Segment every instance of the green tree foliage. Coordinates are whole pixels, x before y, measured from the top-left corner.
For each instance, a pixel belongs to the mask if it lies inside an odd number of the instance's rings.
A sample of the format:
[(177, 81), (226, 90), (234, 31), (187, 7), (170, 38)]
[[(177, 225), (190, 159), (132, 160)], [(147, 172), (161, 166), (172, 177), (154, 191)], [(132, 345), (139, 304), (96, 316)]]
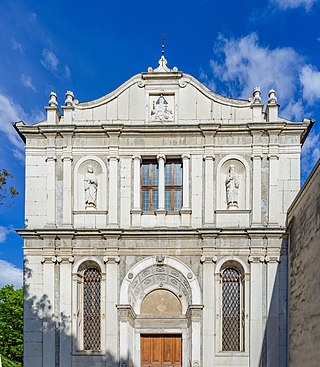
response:
[(0, 169), (0, 205), (5, 204), (6, 199), (13, 198), (19, 194), (14, 187), (10, 186), (8, 186), (8, 180), (10, 180), (14, 176), (5, 169)]
[(21, 366), (23, 359), (23, 289), (15, 290), (12, 285), (6, 285), (0, 289), (0, 353), (3, 358), (2, 363), (4, 367), (11, 367), (10, 362), (17, 362), (11, 366)]
[(12, 361), (6, 357), (1, 355), (1, 357), (2, 367), (20, 367), (23, 365), (20, 362), (16, 362)]

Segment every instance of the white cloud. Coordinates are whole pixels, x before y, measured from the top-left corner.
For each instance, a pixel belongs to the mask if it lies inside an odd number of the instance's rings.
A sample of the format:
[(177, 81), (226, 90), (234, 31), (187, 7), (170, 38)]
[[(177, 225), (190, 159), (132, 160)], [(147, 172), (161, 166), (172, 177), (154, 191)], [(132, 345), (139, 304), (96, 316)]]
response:
[(22, 84), (26, 87), (31, 89), (35, 92), (36, 92), (36, 88), (34, 86), (32, 82), (32, 80), (31, 76), (23, 74), (22, 74), (20, 79)]
[(299, 121), (307, 115), (306, 107), (320, 100), (320, 72), (314, 67), (306, 63), (304, 56), (300, 54), (291, 47), (279, 47), (274, 49), (261, 45), (256, 32), (238, 39), (228, 39), (220, 35), (215, 50), (215, 55), (214, 59), (210, 61), (211, 68), (213, 75), (212, 82), (207, 75), (201, 72), (201, 76), (206, 85), (216, 85), (220, 86), (219, 81), (223, 82), (220, 92), (226, 95), (236, 97), (247, 98), (252, 95), (253, 88), (257, 86), (261, 86), (262, 97), (266, 103), (269, 89), (276, 89), (278, 100), (281, 105), (280, 115), (286, 118)]
[(65, 77), (68, 79), (70, 79), (71, 73), (70, 69), (68, 65), (66, 65), (65, 68)]
[(23, 282), (23, 271), (15, 266), (11, 263), (7, 261), (3, 260), (0, 260), (0, 287), (2, 287), (8, 284), (12, 284), (15, 288), (19, 288), (22, 286)]
[(13, 127), (11, 123), (22, 120), (26, 123), (34, 123), (42, 120), (46, 117), (43, 112), (38, 110), (33, 110), (29, 113), (25, 112), (22, 107), (8, 96), (0, 92), (0, 132), (4, 133), (7, 137), (9, 141), (12, 145), (12, 149), (14, 156), (20, 159), (24, 157), (24, 144)]
[(296, 101), (290, 100), (281, 110), (280, 114), (284, 116), (288, 116), (294, 120), (296, 121), (300, 121), (305, 114), (305, 113), (302, 101), (300, 98), (298, 101)]
[(12, 41), (12, 45), (13, 49), (19, 51), (21, 53), (25, 52), (24, 51), (24, 46), (19, 42), (14, 39), (10, 40)]
[(319, 1), (317, 0), (271, 0), (271, 4), (272, 3), (280, 8), (284, 10), (297, 8), (300, 7), (304, 7), (306, 11), (308, 11)]
[(68, 78), (66, 79), (70, 79), (71, 73), (71, 71), (69, 66), (60, 62), (59, 58), (56, 56), (54, 52), (47, 49), (43, 49), (42, 53), (42, 57), (40, 61), (43, 66), (48, 70), (52, 72), (56, 77), (63, 79)]
[(257, 35), (254, 33), (239, 39), (227, 39), (221, 36), (219, 39), (220, 43), (217, 52), (223, 55), (223, 59), (220, 63), (211, 59), (211, 65), (214, 75), (227, 83), (229, 88), (228, 92), (234, 95), (240, 94), (242, 98), (247, 98), (252, 95), (252, 91), (255, 86), (260, 86), (265, 97), (270, 89), (275, 89), (278, 95), (284, 100), (293, 96), (295, 92), (298, 78), (298, 73), (303, 63), (303, 58), (293, 49), (289, 47), (270, 49), (259, 45)]
[[(306, 59), (292, 48), (286, 47), (272, 49), (261, 45), (257, 35), (254, 33), (238, 39), (230, 39), (220, 36), (215, 51), (215, 58), (210, 62), (213, 75), (213, 81), (224, 95), (247, 98), (252, 95), (252, 91), (255, 86), (260, 86), (262, 91), (262, 98), (266, 103), (268, 90), (272, 88), (276, 90), (279, 103), (281, 103), (280, 116), (297, 121), (301, 121), (303, 117), (310, 117), (309, 111), (311, 106), (318, 106), (320, 101), (320, 71), (313, 66), (306, 63)], [(320, 156), (320, 137), (314, 128), (303, 145), (301, 165), (303, 176), (307, 175)], [(206, 85), (210, 86), (210, 77), (202, 72), (201, 76)]]
[(0, 93), (0, 119), (1, 123), (0, 125), (0, 129), (8, 138), (13, 147), (21, 151), (24, 149), (24, 145), (21, 139), (13, 128), (12, 123), (21, 120), (25, 114), (23, 110), (20, 105), (15, 103), (8, 97)]
[(305, 176), (310, 173), (311, 170), (314, 166), (317, 161), (320, 157), (320, 138), (319, 133), (318, 135), (314, 129), (313, 129), (308, 136), (308, 137), (304, 143), (301, 153), (301, 162), (302, 174)]
[(200, 68), (199, 72), (200, 72), (199, 76), (199, 80), (206, 85), (209, 89), (214, 90), (216, 89), (216, 85), (214, 81), (209, 79), (208, 75), (206, 74), (202, 68)]
[(49, 49), (44, 49), (42, 53), (41, 64), (47, 69), (53, 72), (57, 70), (60, 62), (56, 55), (51, 51), (47, 50)]
[(8, 228), (1, 226), (0, 227), (0, 243), (4, 243), (8, 234), (11, 232)]
[(311, 65), (305, 65), (302, 69), (300, 75), (300, 81), (302, 85), (303, 89), (303, 98), (310, 104), (311, 104), (315, 101), (320, 99), (320, 71), (318, 71)]

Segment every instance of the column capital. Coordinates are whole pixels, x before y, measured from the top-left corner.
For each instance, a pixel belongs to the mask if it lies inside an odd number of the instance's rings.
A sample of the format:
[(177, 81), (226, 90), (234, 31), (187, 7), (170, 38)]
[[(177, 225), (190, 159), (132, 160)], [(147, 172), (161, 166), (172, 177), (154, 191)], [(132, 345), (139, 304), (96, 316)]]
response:
[(181, 159), (184, 160), (189, 160), (190, 158), (190, 154), (184, 153), (181, 155)]
[(53, 162), (51, 161), (56, 162), (57, 161), (57, 157), (55, 156), (47, 156), (45, 160), (47, 162)]
[(263, 159), (263, 155), (261, 154), (252, 154), (251, 157), (252, 160), (257, 159), (263, 160), (261, 159)]
[(271, 154), (268, 154), (267, 158), (269, 159), (267, 160), (273, 160), (271, 159), (278, 160), (279, 158), (279, 154), (273, 153), (269, 153)]
[(119, 161), (120, 159), (120, 157), (118, 156), (113, 156), (109, 155), (108, 157), (107, 155), (107, 160), (109, 161), (114, 160)]
[(205, 263), (212, 263), (210, 262), (216, 263), (217, 261), (217, 257), (215, 256), (203, 256), (205, 255), (201, 256), (200, 261), (202, 264)]
[(133, 155), (132, 158), (132, 160), (137, 160), (141, 161), (142, 159), (141, 155)]
[(105, 264), (110, 263), (114, 263), (118, 264), (120, 261), (120, 257), (116, 255), (114, 256), (105, 256), (103, 259), (103, 260)]
[(203, 310), (204, 306), (202, 305), (191, 305), (193, 304), (189, 305), (186, 314), (186, 316), (189, 321), (201, 321), (202, 317)]
[(128, 321), (133, 325), (137, 315), (135, 313), (130, 304), (118, 304), (116, 305), (118, 312), (118, 314), (120, 322), (126, 322)]
[(249, 263), (264, 263), (265, 259), (264, 255), (250, 255), (248, 258)]
[(265, 262), (268, 263), (280, 263), (281, 261), (281, 257), (276, 255), (272, 256), (271, 255), (267, 255), (266, 257), (265, 255)]
[(207, 155), (203, 155), (203, 159), (204, 161), (207, 160), (215, 160), (215, 155), (213, 154), (205, 154)]
[(62, 162), (66, 161), (70, 161), (71, 163), (73, 160), (73, 156), (62, 156), (61, 159)]
[(166, 156), (163, 154), (158, 154), (156, 157), (158, 161), (162, 159), (165, 161), (166, 160)]

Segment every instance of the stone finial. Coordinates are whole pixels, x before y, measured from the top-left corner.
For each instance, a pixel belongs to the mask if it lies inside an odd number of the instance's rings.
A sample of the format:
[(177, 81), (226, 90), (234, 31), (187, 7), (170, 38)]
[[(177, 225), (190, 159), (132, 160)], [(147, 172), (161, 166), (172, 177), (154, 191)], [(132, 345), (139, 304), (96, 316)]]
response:
[(268, 94), (269, 98), (268, 99), (268, 104), (275, 104), (277, 103), (277, 99), (275, 90), (271, 89)]
[(65, 105), (68, 106), (73, 106), (74, 96), (74, 95), (72, 91), (68, 91), (66, 92), (66, 96)]
[(148, 68), (148, 72), (161, 73), (174, 72), (178, 72), (178, 68), (176, 67), (175, 67), (172, 69), (170, 69), (167, 65), (167, 61), (163, 54), (158, 62), (159, 66), (155, 69), (154, 69), (151, 67)]
[(50, 99), (48, 103), (49, 105), (49, 107), (58, 107), (57, 96), (58, 95), (54, 92), (51, 92), (50, 95)]
[(261, 91), (260, 87), (255, 87), (253, 91), (253, 103), (256, 104), (261, 104), (262, 102), (261, 95)]

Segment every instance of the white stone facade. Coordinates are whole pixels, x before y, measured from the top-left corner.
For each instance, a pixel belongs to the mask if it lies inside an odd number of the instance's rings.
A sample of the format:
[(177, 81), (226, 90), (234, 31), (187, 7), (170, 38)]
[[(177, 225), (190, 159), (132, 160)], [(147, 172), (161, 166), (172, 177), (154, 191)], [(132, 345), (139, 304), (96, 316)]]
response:
[[(141, 335), (173, 334), (182, 336), (182, 367), (241, 366), (259, 366), (286, 367), (287, 361), (287, 246), (285, 222), (287, 210), (300, 187), (300, 148), (311, 121), (293, 123), (279, 117), (275, 92), (270, 90), (268, 103), (264, 111), (259, 89), (247, 100), (228, 99), (212, 92), (191, 76), (169, 67), (163, 55), (157, 69), (134, 76), (113, 92), (96, 100), (79, 104), (69, 91), (60, 115), (56, 95), (52, 92), (47, 110), (47, 119), (32, 126), (16, 123), (16, 129), (26, 142), (26, 229), (19, 232), (25, 239), (25, 367), (88, 366), (141, 366)], [(222, 350), (222, 272), (229, 267), (237, 269), (241, 278), (239, 301), (241, 314), (238, 350)], [(83, 295), (83, 271), (92, 266), (101, 272), (100, 305), (100, 350), (92, 351), (84, 348)], [(151, 318), (144, 316), (141, 310), (146, 296), (161, 289), (171, 292), (179, 301), (181, 312), (177, 317), (163, 317), (155, 311)], [(167, 210), (167, 186), (166, 165), (173, 160), (182, 166), (181, 203), (179, 210)], [(142, 164), (148, 160), (154, 163), (158, 175), (155, 210), (142, 210), (143, 189)]]

